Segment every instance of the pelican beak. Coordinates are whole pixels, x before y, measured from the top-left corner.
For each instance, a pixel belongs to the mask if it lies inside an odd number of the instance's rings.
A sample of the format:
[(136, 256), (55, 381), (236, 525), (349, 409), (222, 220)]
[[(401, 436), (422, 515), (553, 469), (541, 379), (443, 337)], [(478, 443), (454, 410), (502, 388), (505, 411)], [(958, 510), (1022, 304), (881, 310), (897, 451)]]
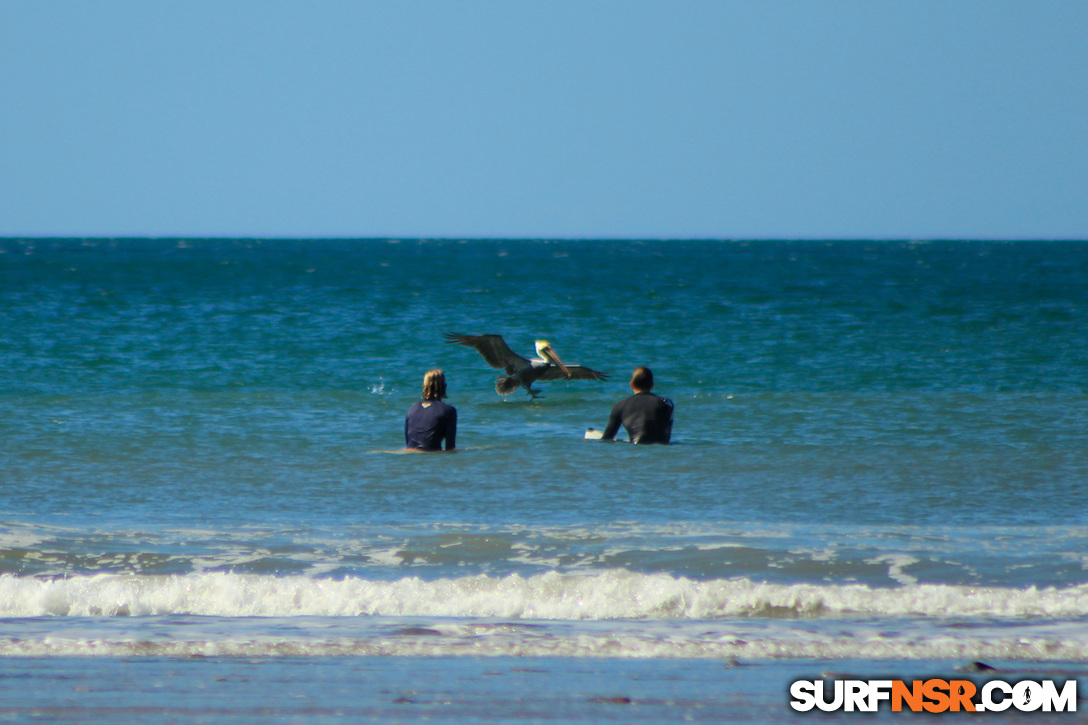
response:
[(549, 345), (541, 349), (542, 353), (547, 360), (561, 369), (569, 380), (571, 374), (570, 374), (569, 370), (555, 352)]

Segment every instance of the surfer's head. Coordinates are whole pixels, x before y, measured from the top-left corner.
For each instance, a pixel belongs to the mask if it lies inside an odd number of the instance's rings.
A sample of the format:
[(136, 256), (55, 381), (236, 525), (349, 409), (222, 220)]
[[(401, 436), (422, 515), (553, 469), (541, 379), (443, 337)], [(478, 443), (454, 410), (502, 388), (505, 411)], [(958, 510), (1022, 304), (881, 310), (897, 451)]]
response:
[(630, 387), (637, 392), (648, 392), (652, 390), (654, 384), (652, 371), (648, 367), (640, 366), (633, 371), (630, 383)]
[(425, 374), (422, 389), (422, 398), (426, 400), (430, 399), (439, 400), (446, 397), (446, 381), (442, 369), (432, 369)]

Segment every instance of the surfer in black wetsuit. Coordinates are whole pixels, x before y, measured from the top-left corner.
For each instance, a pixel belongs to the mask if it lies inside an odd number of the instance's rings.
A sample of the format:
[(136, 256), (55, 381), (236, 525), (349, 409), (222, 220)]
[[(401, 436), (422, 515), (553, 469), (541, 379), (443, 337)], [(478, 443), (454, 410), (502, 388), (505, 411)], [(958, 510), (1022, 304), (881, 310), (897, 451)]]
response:
[(445, 440), (445, 451), (455, 451), (456, 443), (457, 409), (441, 401), (446, 395), (446, 384), (443, 371), (439, 369), (426, 372), (423, 384), (422, 399), (411, 406), (405, 417), (405, 439), (407, 448), (422, 451), (442, 451), (442, 440)]
[(652, 371), (646, 367), (640, 366), (634, 370), (630, 383), (634, 395), (620, 401), (613, 407), (606, 427), (600, 439), (613, 441), (621, 423), (627, 432), (629, 441), (637, 444), (670, 443), (674, 405), (671, 401), (651, 393), (654, 384)]

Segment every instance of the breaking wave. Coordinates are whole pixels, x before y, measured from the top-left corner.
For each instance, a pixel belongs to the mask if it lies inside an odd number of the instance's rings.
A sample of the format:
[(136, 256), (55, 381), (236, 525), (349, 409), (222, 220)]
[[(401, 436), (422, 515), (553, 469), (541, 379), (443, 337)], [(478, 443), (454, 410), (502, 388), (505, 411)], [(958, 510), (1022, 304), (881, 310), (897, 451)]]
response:
[(417, 616), (592, 621), (619, 620), (711, 620), (754, 617), (783, 619), (864, 616), (894, 617), (1045, 618), (1072, 618), (1088, 616), (1088, 583), (1064, 588), (1015, 588), (928, 584), (909, 584), (885, 589), (859, 584), (830, 585), (761, 583), (745, 579), (700, 581), (663, 574), (646, 574), (614, 569), (589, 574), (549, 572), (531, 576), (514, 574), (503, 577), (481, 575), (433, 580), (412, 577), (383, 582), (354, 577), (340, 579), (217, 572), (180, 575), (104, 574), (53, 579), (0, 576), (0, 617), (102, 617), (166, 615), (170, 614), (227, 617), (288, 617)]

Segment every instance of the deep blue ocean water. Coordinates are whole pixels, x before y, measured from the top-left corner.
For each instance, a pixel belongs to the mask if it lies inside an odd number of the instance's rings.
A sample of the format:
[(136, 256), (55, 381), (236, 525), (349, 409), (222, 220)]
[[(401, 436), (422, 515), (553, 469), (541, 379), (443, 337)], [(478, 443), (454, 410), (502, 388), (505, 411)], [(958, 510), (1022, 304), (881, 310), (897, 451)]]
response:
[[(0, 239), (0, 658), (6, 671), (25, 676), (86, 658), (256, 657), (336, 668), (392, 656), (439, 667), (447, 661), (611, 662), (617, 673), (634, 660), (691, 665), (677, 681), (706, 694), (704, 662), (942, 662), (988, 659), (1039, 664), (1088, 660), (1088, 243), (1066, 242)], [(496, 395), (493, 372), (475, 351), (443, 342), (444, 332), (499, 333), (522, 355), (546, 337), (565, 360), (610, 372), (607, 382), (540, 382), (541, 397)], [(636, 364), (654, 369), (658, 392), (676, 403), (674, 445), (640, 447), (583, 440), (586, 427), (602, 428)], [(443, 367), (460, 421), (456, 455), (402, 455), (404, 412), (418, 396), (424, 371)]]

